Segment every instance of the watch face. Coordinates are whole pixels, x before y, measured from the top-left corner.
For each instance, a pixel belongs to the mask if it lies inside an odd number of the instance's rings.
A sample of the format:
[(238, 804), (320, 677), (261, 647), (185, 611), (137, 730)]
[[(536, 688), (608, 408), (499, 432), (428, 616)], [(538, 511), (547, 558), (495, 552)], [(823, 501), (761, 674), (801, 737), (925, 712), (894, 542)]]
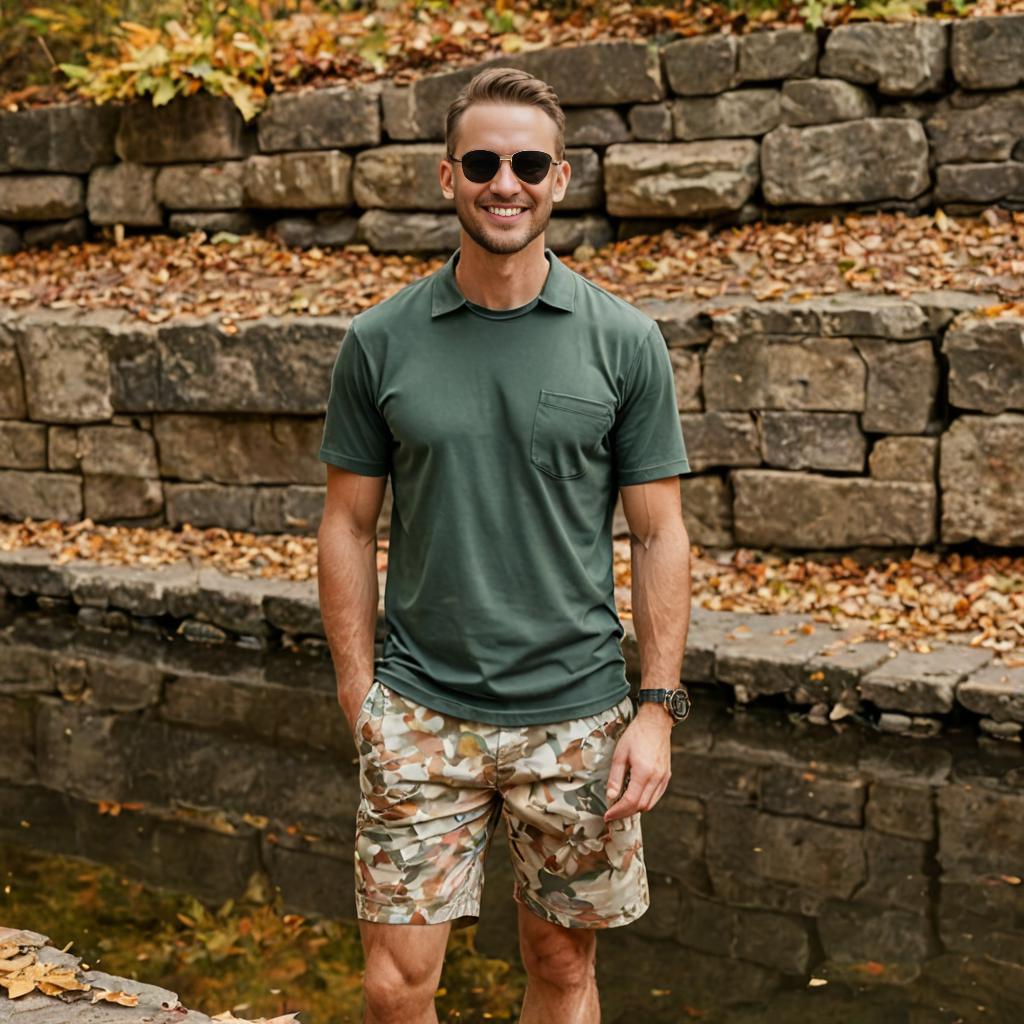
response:
[(689, 713), (691, 705), (687, 692), (682, 688), (678, 688), (669, 692), (668, 705), (670, 711), (677, 721), (685, 719)]

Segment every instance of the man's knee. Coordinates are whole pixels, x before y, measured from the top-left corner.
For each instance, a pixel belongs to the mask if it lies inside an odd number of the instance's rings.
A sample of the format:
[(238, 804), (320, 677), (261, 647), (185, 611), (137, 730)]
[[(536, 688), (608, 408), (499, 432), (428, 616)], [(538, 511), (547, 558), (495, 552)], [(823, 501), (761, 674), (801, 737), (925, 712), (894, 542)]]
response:
[(363, 987), (364, 1002), (374, 1021), (401, 1021), (419, 1015), (433, 1003), (443, 962), (447, 929), (430, 929), (431, 934), (420, 928), (403, 928), (399, 926), (388, 926), (388, 932), (378, 932), (373, 941), (363, 944), (366, 953)]
[(530, 979), (565, 988), (585, 987), (594, 979), (595, 970), (596, 935), (591, 929), (572, 929), (552, 925), (550, 929), (541, 932), (533, 931), (522, 936), (521, 951), (524, 967)]

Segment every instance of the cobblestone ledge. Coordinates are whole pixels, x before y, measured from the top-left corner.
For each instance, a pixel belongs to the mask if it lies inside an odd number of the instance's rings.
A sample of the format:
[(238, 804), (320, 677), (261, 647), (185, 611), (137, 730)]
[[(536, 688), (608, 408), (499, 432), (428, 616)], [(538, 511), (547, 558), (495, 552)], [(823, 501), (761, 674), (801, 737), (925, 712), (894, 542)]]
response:
[[(870, 638), (870, 626), (834, 627), (806, 615), (718, 612), (693, 607), (682, 676), (684, 682), (726, 687), (741, 705), (762, 698), (780, 698), (820, 722), (862, 716), (885, 731), (931, 736), (948, 720), (972, 720), (991, 736), (1020, 741), (1024, 722), (1024, 668), (1002, 664), (993, 650), (964, 643), (936, 644), (930, 653), (909, 652)], [(37, 548), (0, 553), (0, 602), (66, 609), (88, 627), (176, 632), (196, 642), (235, 643), (259, 649), (281, 641), (316, 648), (325, 643), (315, 580), (302, 582), (229, 576), (214, 569), (185, 565), (158, 569), (104, 565), (82, 560), (61, 564)], [(630, 679), (639, 678), (639, 653), (632, 621), (626, 618), (622, 645)], [(383, 598), (387, 576), (379, 576), (377, 651), (385, 633)], [(17, 661), (16, 652), (8, 649), (6, 661)]]

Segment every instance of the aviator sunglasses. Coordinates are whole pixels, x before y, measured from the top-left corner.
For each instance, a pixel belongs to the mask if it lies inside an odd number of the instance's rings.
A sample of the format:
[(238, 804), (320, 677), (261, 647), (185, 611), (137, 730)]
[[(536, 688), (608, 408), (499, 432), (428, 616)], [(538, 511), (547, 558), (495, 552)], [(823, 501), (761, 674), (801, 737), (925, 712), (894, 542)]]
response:
[(494, 179), (503, 161), (509, 161), (514, 175), (525, 183), (535, 185), (540, 183), (547, 175), (552, 164), (561, 163), (542, 151), (520, 151), (508, 157), (503, 157), (494, 152), (486, 150), (474, 150), (464, 154), (462, 159), (449, 155), (449, 159), (454, 163), (461, 163), (465, 177), (470, 181), (476, 183), (484, 183)]

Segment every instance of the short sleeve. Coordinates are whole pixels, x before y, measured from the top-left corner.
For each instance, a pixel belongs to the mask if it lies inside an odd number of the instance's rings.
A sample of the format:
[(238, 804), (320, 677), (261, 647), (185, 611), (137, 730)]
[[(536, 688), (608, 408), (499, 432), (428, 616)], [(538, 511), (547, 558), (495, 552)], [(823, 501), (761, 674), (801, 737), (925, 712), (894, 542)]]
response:
[(387, 476), (391, 463), (392, 435), (378, 407), (371, 369), (355, 329), (351, 324), (343, 338), (333, 368), (319, 458), (325, 462), (367, 476)]
[(641, 343), (628, 372), (614, 430), (614, 450), (617, 484), (623, 486), (642, 483), (669, 476), (690, 472), (678, 409), (672, 364), (666, 344), (658, 326), (653, 325)]

